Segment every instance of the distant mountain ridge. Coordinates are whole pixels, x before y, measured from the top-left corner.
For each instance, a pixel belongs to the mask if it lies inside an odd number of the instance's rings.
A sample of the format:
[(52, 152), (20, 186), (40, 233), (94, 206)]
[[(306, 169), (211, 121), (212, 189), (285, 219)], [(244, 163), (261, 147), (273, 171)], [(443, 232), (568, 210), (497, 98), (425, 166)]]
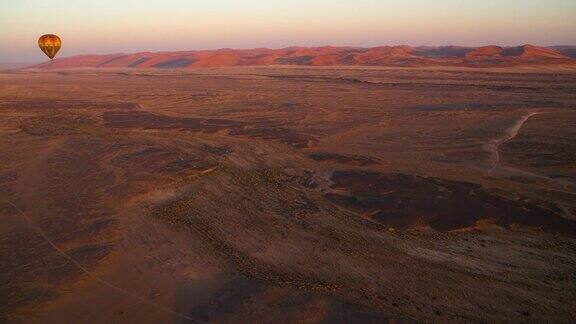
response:
[(413, 47), (405, 46), (382, 46), (369, 48), (324, 46), (320, 47), (291, 47), (280, 49), (230, 49), (164, 52), (143, 52), (131, 54), (93, 55), (82, 55), (58, 59), (30, 67), (37, 69), (100, 68), (154, 68), (167, 69), (236, 66), (296, 65), (307, 66), (355, 65), (366, 66), (426, 66), (431, 65), (484, 67), (524, 65), (564, 64), (576, 64), (576, 47), (569, 46), (543, 47), (528, 45), (513, 47), (488, 46), (474, 47), (445, 46), (439, 47)]

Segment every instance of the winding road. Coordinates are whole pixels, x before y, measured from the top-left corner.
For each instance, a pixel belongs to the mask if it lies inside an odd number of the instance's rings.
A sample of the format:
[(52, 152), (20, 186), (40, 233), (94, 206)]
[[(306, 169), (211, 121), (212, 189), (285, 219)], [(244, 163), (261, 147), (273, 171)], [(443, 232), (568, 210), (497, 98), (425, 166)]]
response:
[(503, 136), (495, 139), (486, 145), (486, 149), (490, 152), (492, 156), (490, 162), (491, 168), (488, 170), (487, 175), (491, 175), (498, 167), (501, 161), (499, 149), (500, 149), (500, 146), (506, 143), (515, 138), (518, 134), (520, 130), (528, 120), (532, 117), (541, 113), (537, 112), (533, 112), (523, 116), (515, 123), (504, 132)]

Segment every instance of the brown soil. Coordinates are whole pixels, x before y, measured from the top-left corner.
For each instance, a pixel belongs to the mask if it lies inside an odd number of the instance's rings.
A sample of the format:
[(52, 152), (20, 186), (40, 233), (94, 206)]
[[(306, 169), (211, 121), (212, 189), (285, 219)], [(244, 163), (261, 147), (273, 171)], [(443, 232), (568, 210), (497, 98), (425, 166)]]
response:
[[(570, 322), (575, 312), (576, 276), (576, 193), (574, 155), (576, 75), (572, 66), (543, 66), (478, 70), (466, 68), (286, 67), (237, 67), (187, 71), (127, 69), (0, 73), (0, 322), (53, 323), (156, 323), (215, 322), (312, 323), (453, 322)], [(92, 64), (130, 64), (134, 58), (149, 66), (162, 62), (143, 54), (139, 57), (111, 56)], [(362, 58), (370, 61), (378, 52), (400, 57), (412, 55), (408, 49), (381, 48)], [(324, 47), (313, 62), (333, 62), (333, 49)], [(204, 60), (233, 62), (229, 53), (220, 52)], [(309, 50), (293, 48), (286, 55), (300, 60)], [(266, 58), (254, 52), (250, 61)], [(495, 169), (494, 149), (499, 153)], [(462, 53), (458, 48), (441, 50)]]

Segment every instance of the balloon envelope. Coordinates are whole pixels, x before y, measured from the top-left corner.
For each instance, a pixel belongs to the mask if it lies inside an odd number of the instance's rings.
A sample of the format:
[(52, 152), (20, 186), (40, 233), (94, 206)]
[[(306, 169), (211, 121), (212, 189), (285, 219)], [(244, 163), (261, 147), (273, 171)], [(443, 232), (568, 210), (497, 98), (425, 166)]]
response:
[(60, 49), (62, 44), (61, 40), (57, 35), (49, 34), (45, 34), (40, 37), (38, 41), (38, 44), (41, 50), (52, 60)]

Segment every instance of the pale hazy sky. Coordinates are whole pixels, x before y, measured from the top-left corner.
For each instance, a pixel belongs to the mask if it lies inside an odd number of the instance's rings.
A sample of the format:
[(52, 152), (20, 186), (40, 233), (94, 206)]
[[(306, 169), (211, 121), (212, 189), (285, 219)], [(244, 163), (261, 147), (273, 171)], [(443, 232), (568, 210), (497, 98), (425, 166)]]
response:
[(228, 47), (237, 48), (333, 45), (369, 46), (382, 45), (483, 45), (487, 44), (514, 45), (529, 43), (541, 45), (576, 45), (576, 0), (346, 0), (79, 0), (0, 0), (0, 41), (3, 45), (0, 54), (0, 62), (31, 62), (45, 60), (35, 43), (41, 34), (53, 33), (63, 37), (63, 47), (58, 56), (145, 51), (207, 49)]

